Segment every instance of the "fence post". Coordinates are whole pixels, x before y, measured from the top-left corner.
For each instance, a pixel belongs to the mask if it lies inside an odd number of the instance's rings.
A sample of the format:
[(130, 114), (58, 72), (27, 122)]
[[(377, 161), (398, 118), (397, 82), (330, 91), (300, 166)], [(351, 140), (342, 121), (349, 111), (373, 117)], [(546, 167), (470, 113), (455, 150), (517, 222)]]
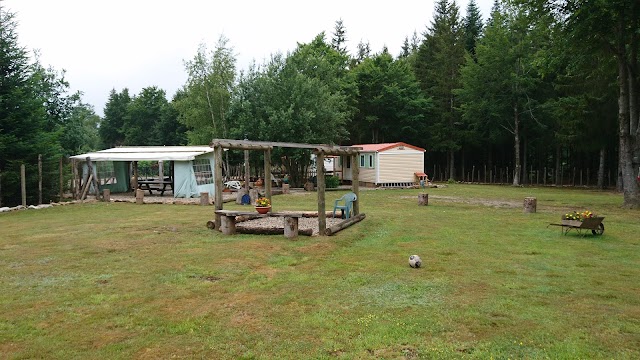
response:
[(59, 202), (62, 202), (63, 198), (63, 157), (60, 157), (59, 164)]
[(26, 207), (26, 172), (25, 165), (21, 164), (20, 170), (21, 174), (21, 187), (22, 205), (24, 207)]
[(40, 153), (38, 156), (38, 205), (42, 204), (42, 171), (42, 156)]

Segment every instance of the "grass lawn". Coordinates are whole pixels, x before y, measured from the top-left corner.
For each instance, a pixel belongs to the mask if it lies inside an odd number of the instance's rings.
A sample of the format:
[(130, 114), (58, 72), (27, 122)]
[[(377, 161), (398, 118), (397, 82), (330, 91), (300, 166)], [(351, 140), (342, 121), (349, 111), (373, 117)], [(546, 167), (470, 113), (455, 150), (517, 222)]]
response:
[[(367, 219), (331, 237), (301, 237), (293, 242), (281, 236), (238, 235), (229, 237), (206, 229), (205, 222), (212, 218), (213, 208), (183, 205), (85, 204), (0, 214), (0, 359), (140, 358), (279, 359), (517, 358), (540, 359), (640, 359), (640, 211), (621, 210), (622, 197), (618, 193), (556, 188), (515, 188), (508, 186), (452, 185), (446, 188), (429, 189), (429, 206), (417, 207), (417, 190), (362, 191), (360, 207)], [(563, 236), (559, 227), (546, 227), (567, 211), (587, 209), (605, 217), (605, 235), (580, 237), (574, 232)], [(274, 210), (316, 210), (316, 193), (275, 196)], [(537, 196), (538, 213), (523, 215), (522, 204), (525, 196)], [(422, 269), (410, 269), (407, 257), (412, 254), (421, 255)], [(345, 192), (328, 192), (328, 205)]]

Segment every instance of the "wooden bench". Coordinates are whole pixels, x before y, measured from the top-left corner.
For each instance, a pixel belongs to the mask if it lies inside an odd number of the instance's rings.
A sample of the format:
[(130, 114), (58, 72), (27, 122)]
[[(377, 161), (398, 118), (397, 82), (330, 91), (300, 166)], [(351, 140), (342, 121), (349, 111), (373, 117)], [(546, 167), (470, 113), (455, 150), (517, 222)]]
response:
[(216, 210), (215, 214), (221, 216), (221, 225), (219, 230), (226, 235), (232, 235), (236, 234), (236, 216), (245, 216), (257, 218), (262, 217), (284, 217), (284, 236), (288, 238), (296, 238), (299, 234), (299, 227), (298, 229), (299, 218), (304, 217), (304, 213), (275, 212), (264, 214), (259, 214), (255, 212), (226, 210)]

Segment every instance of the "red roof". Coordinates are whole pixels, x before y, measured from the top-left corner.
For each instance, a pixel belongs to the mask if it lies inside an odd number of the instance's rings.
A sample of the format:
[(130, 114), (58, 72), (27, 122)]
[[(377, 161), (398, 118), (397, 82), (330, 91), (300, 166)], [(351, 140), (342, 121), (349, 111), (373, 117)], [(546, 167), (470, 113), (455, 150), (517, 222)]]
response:
[(415, 146), (402, 142), (397, 142), (393, 143), (368, 144), (351, 145), (354, 147), (361, 147), (363, 152), (380, 152), (388, 150), (396, 147), (401, 146), (424, 152), (425, 149)]

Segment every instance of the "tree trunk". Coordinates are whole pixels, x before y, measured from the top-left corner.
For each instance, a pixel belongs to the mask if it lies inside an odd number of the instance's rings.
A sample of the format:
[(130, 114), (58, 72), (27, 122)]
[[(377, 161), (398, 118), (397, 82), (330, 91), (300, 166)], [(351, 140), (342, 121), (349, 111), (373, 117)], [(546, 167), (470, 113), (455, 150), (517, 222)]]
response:
[(449, 179), (454, 179), (455, 181), (455, 177), (454, 158), (454, 150), (449, 150), (449, 157), (448, 161), (449, 171)]
[(520, 145), (519, 128), (520, 122), (517, 103), (514, 107), (514, 146), (515, 166), (513, 180), (513, 185), (516, 186), (520, 185), (520, 173), (521, 169), (520, 156)]
[[(618, 118), (619, 122), (619, 137), (620, 167), (622, 179), (623, 199), (623, 207), (628, 208), (636, 208), (640, 207), (640, 193), (634, 172), (632, 151), (633, 152), (634, 139), (630, 131), (629, 96), (627, 65), (625, 56), (625, 44), (621, 42), (618, 49), (618, 68), (619, 74), (618, 78), (619, 92), (618, 106), (619, 106)], [(620, 24), (620, 28), (624, 28), (625, 24)]]
[(605, 167), (606, 152), (606, 148), (603, 146), (600, 150), (599, 166), (598, 170), (598, 174), (597, 187), (601, 189), (605, 188), (604, 187)]
[(556, 148), (556, 154), (555, 171), (554, 169), (555, 175), (555, 182), (554, 180), (555, 185), (559, 186), (563, 185), (561, 183), (561, 158), (562, 152), (561, 145), (557, 143)]
[(522, 176), (523, 174), (522, 180), (522, 184), (526, 184), (530, 183), (529, 178), (527, 171), (527, 138), (525, 137), (523, 149), (523, 169)]

